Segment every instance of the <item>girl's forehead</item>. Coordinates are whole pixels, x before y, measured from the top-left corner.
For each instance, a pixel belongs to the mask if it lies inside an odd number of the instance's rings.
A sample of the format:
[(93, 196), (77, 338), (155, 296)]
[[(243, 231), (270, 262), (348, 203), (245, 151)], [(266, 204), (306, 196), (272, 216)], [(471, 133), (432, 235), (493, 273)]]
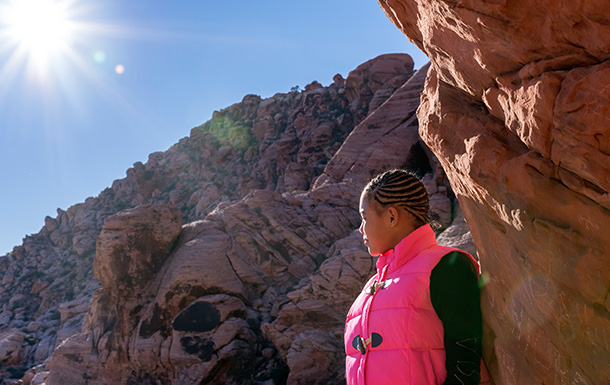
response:
[(370, 206), (369, 205), (369, 199), (366, 193), (364, 192), (363, 192), (360, 197), (359, 206), (361, 211), (366, 207)]
[(373, 207), (375, 209), (379, 207), (377, 202), (369, 196), (363, 193), (361, 196), (360, 200), (359, 209), (360, 212), (367, 212), (372, 211)]

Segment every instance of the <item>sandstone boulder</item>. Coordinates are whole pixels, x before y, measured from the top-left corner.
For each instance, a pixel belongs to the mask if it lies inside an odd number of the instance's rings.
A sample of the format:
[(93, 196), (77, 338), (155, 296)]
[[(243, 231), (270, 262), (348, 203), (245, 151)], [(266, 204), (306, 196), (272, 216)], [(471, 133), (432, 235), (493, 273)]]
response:
[[(360, 65), (354, 70), (350, 72), (345, 82), (345, 93), (348, 99), (352, 103), (357, 102), (362, 106), (367, 106), (379, 90), (385, 86), (391, 91), (385, 91), (386, 98), (390, 96), (393, 90), (397, 89), (411, 76), (414, 65), (413, 59), (409, 55), (403, 54), (386, 54), (370, 60)], [(378, 100), (373, 104), (376, 107), (381, 104)]]
[(25, 334), (19, 330), (13, 329), (0, 332), (0, 364), (5, 365), (13, 365), (21, 361), (22, 347)]
[(149, 205), (130, 210), (123, 211), (107, 219), (97, 241), (96, 253), (98, 257), (94, 260), (94, 272), (104, 288), (108, 289), (112, 288), (124, 293), (128, 293), (145, 286), (150, 283), (170, 251), (181, 230), (182, 220), (182, 214), (175, 206), (165, 205)]

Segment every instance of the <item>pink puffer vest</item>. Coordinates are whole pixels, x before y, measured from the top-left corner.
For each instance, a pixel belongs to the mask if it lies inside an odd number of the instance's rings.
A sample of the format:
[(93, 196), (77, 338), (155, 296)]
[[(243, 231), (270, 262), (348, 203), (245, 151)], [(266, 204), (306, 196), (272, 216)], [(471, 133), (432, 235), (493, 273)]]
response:
[[(378, 273), (371, 278), (348, 312), (345, 330), (346, 374), (348, 385), (419, 384), (426, 385), (443, 383), (446, 377), (443, 326), (434, 309), (430, 299), (429, 280), (431, 272), (443, 256), (458, 249), (437, 245), (434, 232), (428, 224), (417, 229), (406, 237), (392, 250), (380, 256), (377, 262)], [(470, 256), (478, 271), (479, 264)]]

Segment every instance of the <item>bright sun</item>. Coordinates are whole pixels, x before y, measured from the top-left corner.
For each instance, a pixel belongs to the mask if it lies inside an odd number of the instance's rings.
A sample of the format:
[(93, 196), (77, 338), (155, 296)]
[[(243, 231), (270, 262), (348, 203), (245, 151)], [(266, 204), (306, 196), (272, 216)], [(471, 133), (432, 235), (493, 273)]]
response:
[(5, 36), (18, 46), (18, 50), (29, 57), (31, 64), (43, 67), (52, 56), (65, 52), (73, 33), (72, 23), (69, 18), (68, 5), (65, 1), (43, 0), (11, 0), (2, 7), (2, 13), (0, 17), (5, 28)]

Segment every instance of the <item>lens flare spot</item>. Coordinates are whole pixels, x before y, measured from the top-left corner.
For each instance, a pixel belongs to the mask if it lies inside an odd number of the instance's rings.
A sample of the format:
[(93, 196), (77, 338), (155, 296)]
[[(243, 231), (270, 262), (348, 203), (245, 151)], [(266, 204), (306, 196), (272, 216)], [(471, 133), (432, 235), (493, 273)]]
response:
[(562, 304), (559, 300), (558, 292), (553, 283), (546, 277), (542, 275), (536, 274), (525, 278), (514, 289), (512, 295), (509, 300), (508, 309), (512, 317), (514, 323), (523, 333), (531, 332), (534, 328), (546, 325), (553, 319), (558, 319), (564, 310)]
[(99, 64), (103, 64), (106, 60), (106, 54), (102, 51), (96, 51), (93, 56), (94, 61), (98, 63)]
[(125, 68), (122, 64), (118, 64), (117, 66), (116, 64), (115, 70), (116, 74), (120, 75), (124, 73), (125, 72)]

